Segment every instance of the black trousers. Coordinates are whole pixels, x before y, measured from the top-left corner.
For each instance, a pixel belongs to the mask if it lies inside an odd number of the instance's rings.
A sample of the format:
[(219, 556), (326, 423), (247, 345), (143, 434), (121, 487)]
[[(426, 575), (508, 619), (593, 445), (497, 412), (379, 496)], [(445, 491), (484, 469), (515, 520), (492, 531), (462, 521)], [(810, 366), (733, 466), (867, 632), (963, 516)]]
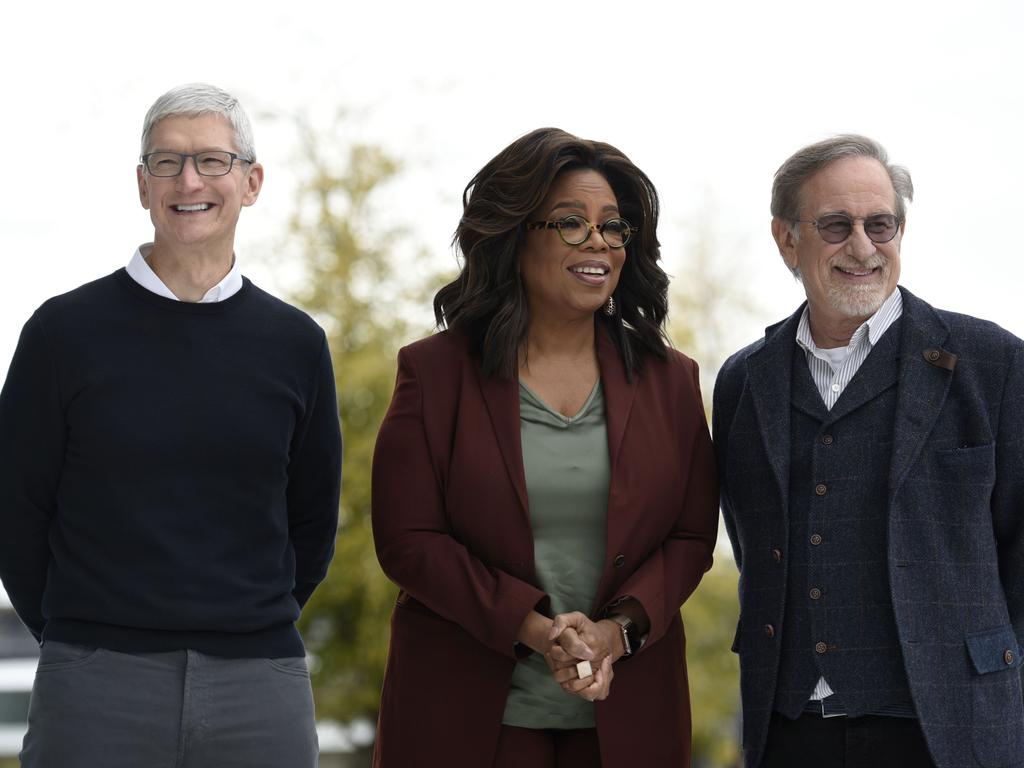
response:
[(934, 768), (917, 719), (877, 716), (823, 718), (819, 715), (805, 713), (795, 721), (773, 712), (761, 768)]

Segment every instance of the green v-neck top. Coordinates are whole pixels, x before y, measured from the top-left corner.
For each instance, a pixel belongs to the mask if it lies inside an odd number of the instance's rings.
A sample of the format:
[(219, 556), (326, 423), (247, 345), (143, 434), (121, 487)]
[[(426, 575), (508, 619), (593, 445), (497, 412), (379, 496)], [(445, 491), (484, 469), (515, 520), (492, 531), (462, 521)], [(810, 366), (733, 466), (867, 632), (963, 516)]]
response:
[[(520, 418), (522, 450), (538, 586), (550, 596), (553, 614), (575, 611), (591, 614), (605, 558), (607, 507), (610, 481), (610, 466), (603, 392), (599, 378), (580, 412), (571, 418), (556, 412), (520, 381)], [(594, 704), (560, 689), (541, 655), (533, 654), (516, 664), (502, 721), (504, 725), (531, 728), (579, 729), (595, 727)]]

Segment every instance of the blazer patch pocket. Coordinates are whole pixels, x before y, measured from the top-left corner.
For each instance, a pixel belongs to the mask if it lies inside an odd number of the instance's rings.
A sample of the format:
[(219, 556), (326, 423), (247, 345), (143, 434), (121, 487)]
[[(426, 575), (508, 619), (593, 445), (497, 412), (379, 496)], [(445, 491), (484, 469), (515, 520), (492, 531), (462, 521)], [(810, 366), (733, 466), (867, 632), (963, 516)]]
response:
[(1013, 627), (1008, 625), (999, 628), (966, 635), (966, 643), (969, 655), (976, 672), (981, 675), (1019, 667), (1022, 663), (1022, 653)]
[(989, 484), (995, 481), (995, 443), (983, 445), (935, 451), (936, 465), (939, 471), (938, 481), (944, 483), (965, 484)]

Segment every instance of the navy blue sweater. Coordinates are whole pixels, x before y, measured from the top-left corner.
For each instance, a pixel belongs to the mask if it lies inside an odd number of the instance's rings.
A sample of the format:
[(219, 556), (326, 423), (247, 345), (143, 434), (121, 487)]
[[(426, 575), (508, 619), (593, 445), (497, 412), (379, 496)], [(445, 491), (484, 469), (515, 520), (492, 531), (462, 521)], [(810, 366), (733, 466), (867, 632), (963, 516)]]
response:
[(332, 367), (324, 333), (308, 316), (244, 280), (243, 289), (222, 303), (202, 304), (175, 302), (143, 289), (122, 270), (44, 303), (25, 325), (0, 398), (0, 576), (18, 614), (37, 637), (132, 652), (192, 649), (227, 657), (302, 655), (303, 645), (294, 624), (302, 606), (325, 575), (334, 547), (340, 489), (341, 443)]

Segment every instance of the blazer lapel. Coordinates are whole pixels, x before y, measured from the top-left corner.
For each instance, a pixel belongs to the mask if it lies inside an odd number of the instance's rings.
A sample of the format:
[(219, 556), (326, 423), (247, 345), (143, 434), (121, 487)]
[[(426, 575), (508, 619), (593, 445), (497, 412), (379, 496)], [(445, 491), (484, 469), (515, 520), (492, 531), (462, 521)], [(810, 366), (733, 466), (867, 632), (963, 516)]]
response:
[(634, 376), (632, 381), (628, 381), (622, 360), (614, 343), (607, 333), (597, 323), (597, 351), (606, 410), (606, 425), (609, 448), (610, 464), (613, 481), (622, 442), (637, 389), (638, 377)]
[(891, 497), (895, 498), (909, 468), (917, 457), (943, 407), (952, 379), (956, 358), (941, 348), (948, 338), (948, 328), (931, 307), (901, 287), (903, 298), (903, 326), (900, 344), (900, 372), (889, 483)]
[(511, 482), (515, 489), (523, 513), (528, 515), (529, 509), (522, 455), (518, 378), (508, 379), (484, 376), (478, 365), (474, 365), (484, 401), (489, 414), (493, 430)]
[(867, 356), (834, 405), (829, 415), (830, 420), (836, 421), (846, 416), (877, 397), (897, 382), (899, 374), (899, 336), (901, 332), (902, 317), (879, 338), (877, 343)]
[[(639, 376), (634, 376), (632, 381), (628, 380), (622, 360), (612, 339), (599, 322), (596, 325), (598, 359), (605, 406), (606, 429), (609, 452), (610, 482), (608, 496), (606, 528), (606, 553), (621, 551), (624, 540), (636, 518), (622, 512), (629, 509), (629, 469), (636, 456), (626, 458), (624, 467), (619, 465), (622, 445), (638, 386)], [(595, 611), (612, 597), (609, 591), (614, 578), (614, 568), (605, 566), (590, 613)], [(606, 562), (610, 562), (611, 557), (606, 557)]]
[(788, 514), (788, 490), (790, 471), (791, 443), (790, 425), (792, 356), (794, 352), (796, 331), (803, 309), (803, 305), (788, 320), (766, 329), (764, 346), (747, 359), (748, 391), (752, 400), (765, 450), (774, 474), (781, 500), (781, 508), (784, 515)]

